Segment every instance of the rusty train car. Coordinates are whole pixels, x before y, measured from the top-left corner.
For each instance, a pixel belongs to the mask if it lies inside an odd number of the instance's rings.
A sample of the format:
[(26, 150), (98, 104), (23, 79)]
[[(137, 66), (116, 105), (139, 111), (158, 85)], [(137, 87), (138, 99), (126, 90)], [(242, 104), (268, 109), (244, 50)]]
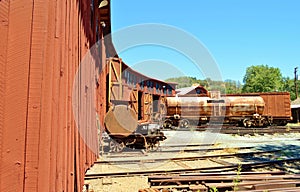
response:
[(191, 124), (198, 125), (210, 123), (219, 123), (234, 124), (246, 127), (265, 127), (272, 124), (281, 125), (285, 125), (291, 120), (290, 99), (289, 93), (285, 92), (259, 93), (242, 94), (220, 95), (216, 97), (206, 91), (204, 94), (190, 96), (186, 95), (187, 96), (167, 97), (166, 102), (167, 114), (164, 123), (164, 128), (169, 128), (173, 126), (187, 127)]
[(290, 93), (288, 92), (270, 92), (268, 93), (248, 93), (240, 94), (228, 95), (226, 96), (241, 97), (245, 97), (250, 96), (261, 97), (265, 103), (264, 108), (264, 109), (260, 115), (263, 117), (268, 118), (270, 123), (268, 124), (271, 124), (283, 126), (287, 125), (288, 122), (292, 120), (291, 108)]
[(175, 96), (175, 83), (166, 83), (166, 82), (148, 77), (128, 67), (116, 54), (115, 57), (107, 59), (107, 63), (106, 68), (102, 71), (103, 81), (106, 87), (106, 103), (102, 104), (105, 111), (104, 124), (105, 131), (109, 136), (106, 143), (109, 143), (109, 150), (112, 152), (119, 152), (123, 150), (125, 146), (129, 147), (149, 149), (154, 149), (158, 147), (160, 141), (167, 139), (160, 130), (159, 124), (165, 111), (165, 97)]

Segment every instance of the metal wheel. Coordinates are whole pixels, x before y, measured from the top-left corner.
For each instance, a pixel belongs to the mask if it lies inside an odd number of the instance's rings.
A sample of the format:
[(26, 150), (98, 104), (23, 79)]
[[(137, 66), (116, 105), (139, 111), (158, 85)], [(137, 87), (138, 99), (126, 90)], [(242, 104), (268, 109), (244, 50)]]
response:
[(116, 153), (120, 152), (124, 149), (125, 145), (124, 142), (116, 140), (111, 140), (109, 144), (110, 150), (110, 152)]
[(166, 119), (163, 124), (163, 127), (166, 128), (171, 128), (172, 126), (172, 121), (170, 119)]
[(266, 118), (262, 117), (262, 119), (261, 119), (263, 127), (267, 127), (269, 123), (268, 122)]
[(158, 151), (159, 147), (160, 147), (160, 143), (157, 141), (154, 143), (150, 143), (146, 146), (148, 147), (147, 151)]
[(188, 128), (190, 123), (189, 122), (187, 119), (183, 119), (179, 121), (179, 127), (182, 128)]
[(247, 118), (243, 120), (243, 123), (244, 127), (249, 128), (252, 126), (252, 122), (250, 121), (251, 120)]

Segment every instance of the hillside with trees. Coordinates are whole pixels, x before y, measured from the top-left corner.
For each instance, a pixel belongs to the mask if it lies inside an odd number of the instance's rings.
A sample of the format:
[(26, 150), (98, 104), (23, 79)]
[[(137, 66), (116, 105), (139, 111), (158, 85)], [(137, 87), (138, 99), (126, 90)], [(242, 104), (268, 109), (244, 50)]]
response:
[(170, 82), (174, 82), (178, 83), (177, 88), (189, 87), (195, 84), (198, 84), (210, 91), (213, 90), (217, 90), (221, 92), (221, 93), (225, 93), (229, 94), (234, 93), (241, 93), (242, 89), (242, 86), (240, 82), (238, 81), (231, 80), (219, 81), (214, 81), (209, 78), (203, 80), (195, 78), (196, 77), (177, 77), (175, 78), (170, 78), (165, 80), (165, 81)]

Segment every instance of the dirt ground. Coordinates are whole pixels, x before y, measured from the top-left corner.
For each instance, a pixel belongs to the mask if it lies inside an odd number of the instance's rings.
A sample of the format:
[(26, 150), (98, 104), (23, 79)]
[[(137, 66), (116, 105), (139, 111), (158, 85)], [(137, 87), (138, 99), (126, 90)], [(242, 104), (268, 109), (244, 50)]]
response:
[(132, 191), (138, 192), (139, 189), (148, 188), (148, 182), (147, 177), (141, 176), (137, 176), (133, 177), (127, 177), (107, 178), (99, 179), (87, 181), (84, 183), (88, 183), (90, 187), (89, 192), (134, 192)]
[[(300, 149), (300, 133), (290, 133), (292, 134), (260, 135), (251, 136), (249, 135), (243, 136), (219, 134), (211, 140), (212, 146), (216, 148), (225, 147), (226, 149), (201, 153), (204, 155), (214, 155), (231, 153), (246, 152), (250, 149), (238, 149), (239, 147), (252, 146), (265, 149), (278, 147), (291, 146), (295, 147), (296, 150)], [(136, 163), (128, 165), (97, 164), (92, 167), (87, 173), (125, 172), (147, 170), (163, 170), (184, 168), (207, 167), (221, 165), (217, 163), (207, 160), (196, 160), (192, 161), (185, 161), (179, 162), (167, 161), (156, 163), (144, 164)], [(135, 176), (127, 177), (123, 176), (121, 177), (116, 177), (112, 178), (110, 177), (99, 179), (86, 180), (85, 183), (89, 185), (89, 192), (136, 192), (140, 189), (148, 188), (149, 186), (148, 181), (146, 176)], [(178, 141), (191, 144), (196, 143), (198, 144), (208, 140), (202, 139), (208, 136), (203, 133), (196, 133), (194, 132), (177, 134), (177, 132), (170, 132), (165, 133), (168, 138), (162, 145), (162, 146), (170, 144), (178, 144)], [(126, 158), (136, 159), (164, 157), (164, 155), (169, 155), (171, 154), (151, 154), (143, 155), (134, 153), (135, 155)], [(179, 152), (171, 155), (173, 157), (199, 156), (199, 153), (191, 153)], [(243, 162), (243, 159), (237, 158), (228, 158), (225, 162), (236, 163)], [(100, 160), (109, 160), (102, 156)], [(288, 164), (284, 164), (289, 170)], [(257, 169), (257, 171), (263, 171), (263, 169)], [(123, 159), (125, 158), (120, 156), (119, 159)], [(277, 170), (275, 166), (273, 170)]]

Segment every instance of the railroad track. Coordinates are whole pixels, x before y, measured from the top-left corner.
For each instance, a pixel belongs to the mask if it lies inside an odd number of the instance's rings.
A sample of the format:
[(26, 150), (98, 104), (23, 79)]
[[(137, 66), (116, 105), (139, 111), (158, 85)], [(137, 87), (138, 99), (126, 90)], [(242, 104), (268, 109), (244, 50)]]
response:
[(266, 128), (252, 128), (238, 127), (230, 125), (206, 125), (204, 126), (192, 126), (188, 128), (177, 128), (173, 127), (173, 129), (165, 129), (164, 131), (174, 130), (179, 131), (197, 131), (202, 132), (204, 131), (216, 133), (231, 134), (244, 135), (249, 134), (247, 135), (262, 134), (272, 134), (279, 133), (277, 134), (288, 133), (300, 133), (300, 127), (278, 126), (270, 126)]
[(221, 129), (221, 133), (228, 134), (234, 134), (243, 135), (250, 134), (248, 135), (261, 134), (273, 134), (278, 133), (276, 134), (291, 133), (300, 133), (300, 127), (297, 127), (293, 128), (281, 126), (282, 127), (276, 126), (271, 126), (273, 127), (263, 128), (244, 128), (240, 127), (236, 128), (227, 128)]
[[(238, 166), (239, 168), (244, 171), (262, 167), (274, 167), (279, 168), (275, 165), (281, 165), (285, 163), (296, 163), (297, 168), (299, 171), (300, 161), (299, 150), (297, 150), (297, 146), (287, 146), (287, 148), (281, 148), (270, 150), (255, 150), (243, 152), (237, 152), (222, 154), (217, 153), (209, 155), (208, 154), (195, 156), (171, 157), (160, 157), (160, 155), (153, 157), (146, 157), (142, 158), (143, 157), (127, 159), (125, 157), (114, 159), (114, 157), (108, 157), (104, 160), (95, 162), (95, 165), (101, 166), (106, 164), (118, 166), (127, 165), (127, 166), (134, 165), (143, 165), (140, 167), (149, 167), (149, 165), (165, 161), (179, 165), (175, 168), (173, 168), (158, 170), (149, 169), (129, 170), (123, 171), (94, 173), (86, 174), (86, 179), (95, 179), (107, 177), (132, 176), (142, 175), (147, 176), (161, 174), (171, 174), (188, 173), (211, 172), (229, 171), (236, 170)], [(214, 165), (202, 167), (197, 166), (195, 167), (190, 167), (189, 164), (190, 161), (198, 162), (199, 165), (209, 162), (213, 162)], [(231, 159), (242, 158), (243, 162), (238, 163), (234, 162), (231, 162)], [(250, 149), (254, 147), (245, 147), (242, 149)]]
[(118, 172), (95, 173), (86, 174), (85, 179), (87, 180), (92, 179), (96, 179), (108, 177), (129, 176), (147, 176), (165, 174), (174, 174), (187, 173), (208, 172), (213, 172), (228, 171), (232, 171), (238, 169), (238, 167), (241, 167), (241, 170), (244, 171), (251, 170), (252, 168), (256, 168), (272, 166), (279, 164), (293, 162), (300, 162), (300, 158), (291, 158), (289, 159), (283, 159), (279, 160), (265, 161), (249, 163), (244, 163), (228, 165), (224, 165), (209, 167), (194, 168), (186, 169), (180, 169), (158, 170), (144, 170), (140, 171)]
[[(152, 152), (144, 153), (140, 151), (129, 150), (120, 154), (106, 153), (102, 156), (102, 160), (95, 163), (96, 169), (88, 172), (85, 177), (86, 182), (92, 184), (100, 181), (107, 185), (115, 185), (110, 181), (140, 178), (148, 179), (150, 189), (141, 189), (140, 192), (149, 191), (160, 191), (164, 190), (173, 191), (216, 191), (220, 192), (233, 191), (238, 182), (239, 191), (276, 191), (277, 188), (283, 191), (299, 191), (300, 177), (300, 157), (299, 138), (289, 136), (285, 141), (285, 134), (278, 137), (269, 136), (257, 137), (253, 141), (252, 137), (237, 137), (224, 135), (220, 142), (215, 144), (205, 143), (199, 143), (200, 139), (194, 141), (198, 143), (177, 144), (173, 141), (164, 143), (160, 146), (160, 150)], [(184, 133), (177, 135), (171, 132), (168, 134), (176, 140), (178, 138), (187, 138), (195, 133)], [(237, 143), (230, 145), (231, 140), (237, 139)], [(247, 141), (247, 147), (243, 144)]]
[[(141, 159), (143, 158), (137, 159), (124, 159), (114, 160), (114, 158), (104, 158), (107, 160), (97, 161), (96, 160), (95, 164), (121, 164), (140, 163), (151, 163), (163, 161), (191, 161), (203, 159), (211, 159), (223, 157), (237, 157), (248, 156), (252, 155), (252, 156), (261, 154), (265, 154), (272, 153), (280, 152), (283, 150), (276, 149), (278, 150), (262, 151), (254, 151), (248, 152), (234, 153), (224, 154), (206, 155), (196, 156), (182, 157), (178, 157), (170, 158), (166, 157), (162, 158), (147, 158)], [(246, 147), (243, 149), (250, 149), (254, 147), (252, 147)]]
[[(121, 156), (119, 156), (123, 158), (116, 160), (115, 161), (114, 156), (112, 157), (106, 156), (108, 157), (104, 158), (105, 160), (100, 161), (96, 161), (95, 164), (120, 164), (127, 163), (125, 164), (136, 163), (142, 163), (146, 162), (148, 163), (164, 161), (178, 161), (182, 160), (187, 161), (191, 161), (203, 159), (210, 159), (224, 157), (233, 157), (252, 156), (261, 154), (278, 153), (282, 152), (282, 150), (280, 149), (275, 149), (277, 150), (258, 151), (254, 151), (234, 153), (221, 154), (207, 155), (208, 154), (196, 156), (195, 155), (191, 156), (179, 157), (175, 157), (169, 158), (171, 157), (162, 157), (164, 158), (159, 157), (155, 158), (147, 158), (147, 156), (142, 156), (146, 158), (139, 157), (141, 158), (137, 159), (123, 159), (125, 158)], [(243, 147), (245, 148), (241, 148), (229, 149), (232, 150), (250, 149), (254, 147)], [(226, 148), (219, 148), (224, 150)]]
[[(215, 151), (219, 150), (220, 151), (228, 149), (228, 146), (224, 147), (213, 147), (217, 145), (214, 143), (205, 143), (197, 144), (188, 143), (184, 144), (166, 144), (160, 145), (158, 149), (157, 150), (145, 152), (144, 150), (127, 148), (123, 152), (119, 153), (103, 152), (102, 155), (104, 157), (115, 157), (113, 158), (122, 157), (141, 157), (146, 156), (150, 154), (157, 153), (179, 153), (186, 152), (184, 153), (192, 152), (190, 153), (199, 152), (204, 152)], [(235, 147), (233, 148), (242, 149), (249, 149), (255, 147), (256, 144), (275, 143), (279, 141), (270, 139), (269, 140), (259, 141), (251, 141), (251, 144), (253, 144), (253, 146), (247, 146), (243, 147), (239, 146), (240, 147)], [(288, 140), (292, 141), (299, 141), (300, 139), (294, 138)]]
[(216, 191), (220, 192), (231, 191), (254, 191), (258, 192), (275, 191), (300, 191), (300, 175), (286, 175), (285, 172), (227, 172), (225, 173), (217, 173), (219, 174), (211, 173), (202, 173), (191, 175), (176, 175), (152, 176), (148, 177), (148, 181), (150, 184), (151, 189), (142, 189), (138, 191), (141, 192), (152, 191), (157, 192), (164, 189), (170, 191), (176, 190), (177, 191), (195, 191), (199, 192)]
[[(218, 147), (220, 148), (214, 147), (206, 147), (202, 148), (187, 148), (169, 149), (165, 149), (161, 148), (160, 150), (148, 152), (152, 154), (163, 153), (169, 153), (173, 154), (180, 153), (190, 153), (205, 152), (216, 151), (220, 151), (228, 149), (228, 147)], [(104, 153), (103, 157), (115, 157), (113, 158), (120, 157), (137, 157), (147, 156), (148, 153), (138, 152), (124, 152), (120, 153)], [(245, 147), (236, 147), (231, 149), (250, 149), (254, 147), (252, 146), (247, 146)]]

